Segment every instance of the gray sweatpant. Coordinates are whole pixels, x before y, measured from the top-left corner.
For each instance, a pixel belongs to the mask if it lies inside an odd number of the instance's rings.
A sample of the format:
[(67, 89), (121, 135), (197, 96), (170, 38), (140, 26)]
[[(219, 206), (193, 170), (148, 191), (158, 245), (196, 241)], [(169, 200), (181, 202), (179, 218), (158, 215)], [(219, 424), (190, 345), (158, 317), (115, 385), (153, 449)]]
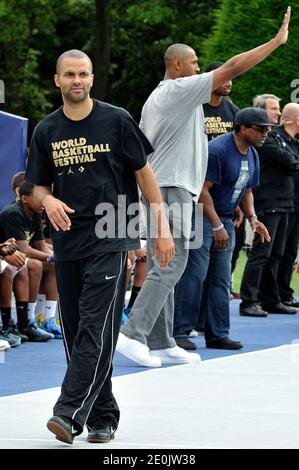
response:
[[(188, 246), (191, 228), (192, 200), (192, 194), (185, 189), (174, 187), (160, 188), (164, 201), (171, 210), (169, 216), (169, 223), (174, 237), (175, 249), (175, 256), (166, 268), (161, 269), (159, 265), (160, 262), (159, 257), (155, 260), (151, 260), (154, 238), (147, 237), (147, 246), (148, 272), (147, 277), (140, 291), (134, 304), (129, 317), (120, 331), (130, 338), (135, 339), (147, 345), (151, 349), (161, 349), (170, 348), (176, 346), (173, 336), (174, 301), (174, 287), (184, 271), (187, 263), (188, 255)], [(149, 207), (147, 206), (147, 219), (149, 222)]]

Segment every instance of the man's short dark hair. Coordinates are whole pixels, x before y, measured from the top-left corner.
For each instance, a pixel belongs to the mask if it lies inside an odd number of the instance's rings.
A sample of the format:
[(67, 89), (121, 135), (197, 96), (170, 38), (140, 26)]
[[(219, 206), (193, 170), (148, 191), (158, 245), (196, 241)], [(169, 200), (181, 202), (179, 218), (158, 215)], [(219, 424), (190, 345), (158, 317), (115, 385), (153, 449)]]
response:
[(12, 188), (12, 189), (15, 193), (16, 188), (19, 187), (24, 180), (25, 178), (25, 172), (23, 171), (21, 172), (19, 172), (14, 175), (11, 182)]
[(82, 59), (87, 59), (89, 62), (91, 67), (91, 71), (93, 70), (93, 66), (92, 62), (90, 58), (87, 54), (82, 51), (74, 49), (72, 50), (70, 50), (66, 51), (59, 56), (57, 60), (56, 67), (56, 73), (59, 74), (61, 64), (64, 58), (71, 57), (69, 58)]
[(209, 72), (214, 70), (217, 69), (223, 65), (223, 62), (219, 61), (216, 61), (209, 63), (205, 70), (205, 72)]
[(21, 184), (19, 188), (19, 193), (20, 197), (23, 196), (28, 196), (32, 195), (35, 185), (32, 183), (28, 181), (24, 180)]

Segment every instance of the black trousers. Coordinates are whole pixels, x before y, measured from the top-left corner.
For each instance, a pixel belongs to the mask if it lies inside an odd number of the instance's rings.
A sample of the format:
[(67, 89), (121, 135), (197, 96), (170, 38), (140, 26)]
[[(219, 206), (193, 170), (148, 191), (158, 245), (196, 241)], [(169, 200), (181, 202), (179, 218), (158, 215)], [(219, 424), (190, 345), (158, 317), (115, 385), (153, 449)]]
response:
[(245, 224), (246, 220), (244, 216), (244, 218), (239, 228), (235, 227), (235, 245), (232, 257), (231, 270), (232, 274), (235, 268), (240, 252), (244, 246), (245, 240)]
[(284, 301), (290, 300), (294, 292), (290, 285), (294, 268), (294, 264), (296, 260), (297, 256), (298, 247), (299, 239), (299, 213), (289, 213), (289, 220), (287, 232), (285, 249), (282, 260), (280, 261), (277, 278), (280, 296), (283, 302)]
[(255, 235), (252, 248), (249, 252), (247, 262), (244, 271), (241, 286), (241, 291), (242, 306), (246, 307), (252, 304), (257, 303), (270, 304), (274, 305), (280, 301), (279, 291), (277, 281), (278, 266), (283, 256), (285, 247), (288, 222), (288, 213), (266, 213), (258, 218), (264, 223), (271, 237), (271, 241), (262, 243), (258, 234)]
[(61, 326), (64, 334), (64, 342), (68, 365), (61, 389), (61, 394), (54, 408), (54, 415), (62, 415), (73, 419), (77, 430), (81, 433), (85, 424), (89, 428), (96, 424), (107, 421), (117, 428), (120, 412), (112, 392), (111, 376), (112, 372), (112, 360), (118, 336), (125, 293), (125, 284), (127, 257), (127, 252), (104, 253), (74, 261), (56, 262), (56, 271), (59, 296)]

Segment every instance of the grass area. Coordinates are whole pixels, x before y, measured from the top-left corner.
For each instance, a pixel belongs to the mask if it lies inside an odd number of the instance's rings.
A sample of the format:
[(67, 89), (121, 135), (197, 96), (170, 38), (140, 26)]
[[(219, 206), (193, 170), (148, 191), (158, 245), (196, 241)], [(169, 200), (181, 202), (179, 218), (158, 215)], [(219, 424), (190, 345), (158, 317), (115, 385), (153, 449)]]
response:
[[(245, 252), (242, 250), (240, 253), (234, 273), (233, 278), (233, 288), (238, 292), (240, 292), (240, 286), (242, 278), (243, 272), (247, 258)], [(299, 274), (294, 271), (292, 280), (291, 285), (295, 292), (295, 296), (299, 296)]]

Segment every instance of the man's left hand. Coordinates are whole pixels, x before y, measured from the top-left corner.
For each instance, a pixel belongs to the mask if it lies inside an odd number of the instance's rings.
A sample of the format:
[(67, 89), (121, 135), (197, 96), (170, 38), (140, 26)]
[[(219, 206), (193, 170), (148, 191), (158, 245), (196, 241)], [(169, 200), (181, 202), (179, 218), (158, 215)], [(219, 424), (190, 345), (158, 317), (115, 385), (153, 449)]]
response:
[(152, 259), (156, 258), (159, 251), (160, 257), (160, 267), (163, 268), (167, 267), (167, 266), (175, 254), (175, 248), (172, 236), (169, 232), (169, 237), (161, 237), (157, 236), (154, 243)]

